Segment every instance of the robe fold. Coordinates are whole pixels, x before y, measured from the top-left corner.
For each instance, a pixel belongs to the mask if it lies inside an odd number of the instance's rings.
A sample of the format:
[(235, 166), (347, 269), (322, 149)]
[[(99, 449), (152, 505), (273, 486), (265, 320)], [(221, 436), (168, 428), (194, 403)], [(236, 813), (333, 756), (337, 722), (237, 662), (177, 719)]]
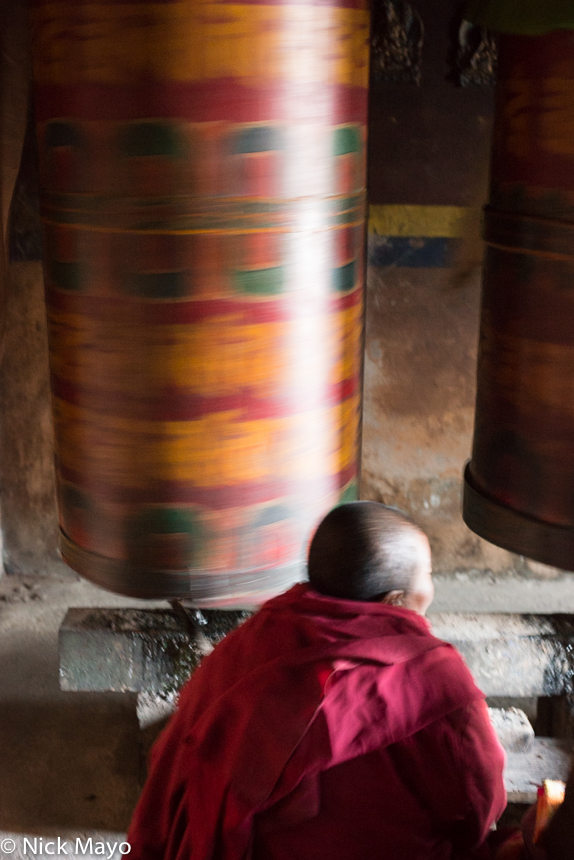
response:
[[(427, 621), (410, 610), (373, 603), (339, 600), (319, 595), (304, 583), (265, 604), (257, 613), (218, 645), (183, 689), (177, 711), (152, 750), (149, 775), (128, 835), (132, 860), (309, 860), (323, 857), (332, 860), (449, 860), (480, 843), (506, 803), (501, 778), (504, 756), (489, 723), (482, 696), (457, 651), (432, 635)], [(453, 811), (450, 815), (448, 799), (433, 797), (437, 790), (452, 794)]]

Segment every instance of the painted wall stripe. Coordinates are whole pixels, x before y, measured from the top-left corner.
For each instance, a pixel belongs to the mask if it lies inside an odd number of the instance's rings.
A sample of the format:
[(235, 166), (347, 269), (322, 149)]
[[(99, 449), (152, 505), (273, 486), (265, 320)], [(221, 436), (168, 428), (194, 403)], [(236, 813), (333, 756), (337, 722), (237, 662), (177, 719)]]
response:
[(369, 232), (381, 236), (441, 238), (456, 238), (465, 234), (471, 226), (476, 226), (480, 221), (480, 208), (471, 207), (384, 204), (380, 205), (374, 204), (369, 207)]
[(371, 266), (386, 267), (431, 268), (446, 268), (452, 265), (453, 254), (461, 240), (446, 238), (434, 237), (430, 238), (420, 237), (395, 237), (391, 236), (381, 237), (370, 235), (369, 240), (369, 252), (368, 261)]

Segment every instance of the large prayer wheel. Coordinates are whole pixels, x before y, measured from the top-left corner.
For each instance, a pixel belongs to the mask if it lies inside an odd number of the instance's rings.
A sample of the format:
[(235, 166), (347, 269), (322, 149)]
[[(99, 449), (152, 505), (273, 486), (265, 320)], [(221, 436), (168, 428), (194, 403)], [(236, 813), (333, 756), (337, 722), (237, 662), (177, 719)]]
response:
[(81, 575), (116, 592), (145, 597), (190, 597), (200, 606), (257, 603), (301, 578), (306, 543), (317, 520), (342, 498), (352, 498), (356, 488), (360, 418), (368, 39), (368, 16), (363, 0), (210, 2), (206, 0), (148, 3), (125, 0), (40, 2), (35, 4), (33, 50), (59, 505), (62, 557)]
[(574, 570), (574, 30), (535, 35), (501, 35), (499, 44), (500, 62), (492, 163), (491, 197), (484, 214), (484, 233), (487, 245), (484, 271), (475, 430), (472, 458), (466, 472), (464, 518), (473, 531), (498, 545), (544, 563)]

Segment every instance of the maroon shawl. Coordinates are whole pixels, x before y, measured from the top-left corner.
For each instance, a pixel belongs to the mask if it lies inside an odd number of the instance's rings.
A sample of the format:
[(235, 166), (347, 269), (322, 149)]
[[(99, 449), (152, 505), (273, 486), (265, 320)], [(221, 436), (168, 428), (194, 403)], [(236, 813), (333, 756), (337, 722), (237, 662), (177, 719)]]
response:
[[(482, 696), (456, 650), (431, 635), (427, 620), (408, 610), (381, 604), (339, 600), (319, 595), (306, 585), (298, 585), (263, 606), (260, 611), (218, 645), (182, 691), (178, 710), (152, 751), (150, 773), (128, 834), (132, 860), (244, 860), (249, 857), (254, 816), (287, 796), (304, 778), (404, 739)], [(313, 726), (313, 743), (308, 742)]]

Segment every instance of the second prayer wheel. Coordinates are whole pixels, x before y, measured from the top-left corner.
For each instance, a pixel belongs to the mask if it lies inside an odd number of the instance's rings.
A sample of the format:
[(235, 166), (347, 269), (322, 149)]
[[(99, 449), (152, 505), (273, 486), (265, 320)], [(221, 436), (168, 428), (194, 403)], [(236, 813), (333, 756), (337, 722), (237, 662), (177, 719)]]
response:
[(70, 0), (55, 4), (39, 1), (34, 8), (33, 52), (59, 506), (62, 556), (79, 574), (115, 592), (146, 597), (189, 597), (202, 606), (258, 603), (301, 578), (307, 540), (321, 516), (335, 503), (356, 493), (360, 420), (368, 41), (368, 14), (361, 0), (314, 3), (143, 2)]
[(574, 569), (574, 31), (556, 31), (540, 36), (501, 35), (499, 45), (499, 74), (492, 160), (491, 197), (484, 214), (484, 234), (487, 245), (484, 269), (475, 430), (472, 457), (465, 474), (464, 519), (477, 534), (500, 546), (533, 559), (568, 570)]

